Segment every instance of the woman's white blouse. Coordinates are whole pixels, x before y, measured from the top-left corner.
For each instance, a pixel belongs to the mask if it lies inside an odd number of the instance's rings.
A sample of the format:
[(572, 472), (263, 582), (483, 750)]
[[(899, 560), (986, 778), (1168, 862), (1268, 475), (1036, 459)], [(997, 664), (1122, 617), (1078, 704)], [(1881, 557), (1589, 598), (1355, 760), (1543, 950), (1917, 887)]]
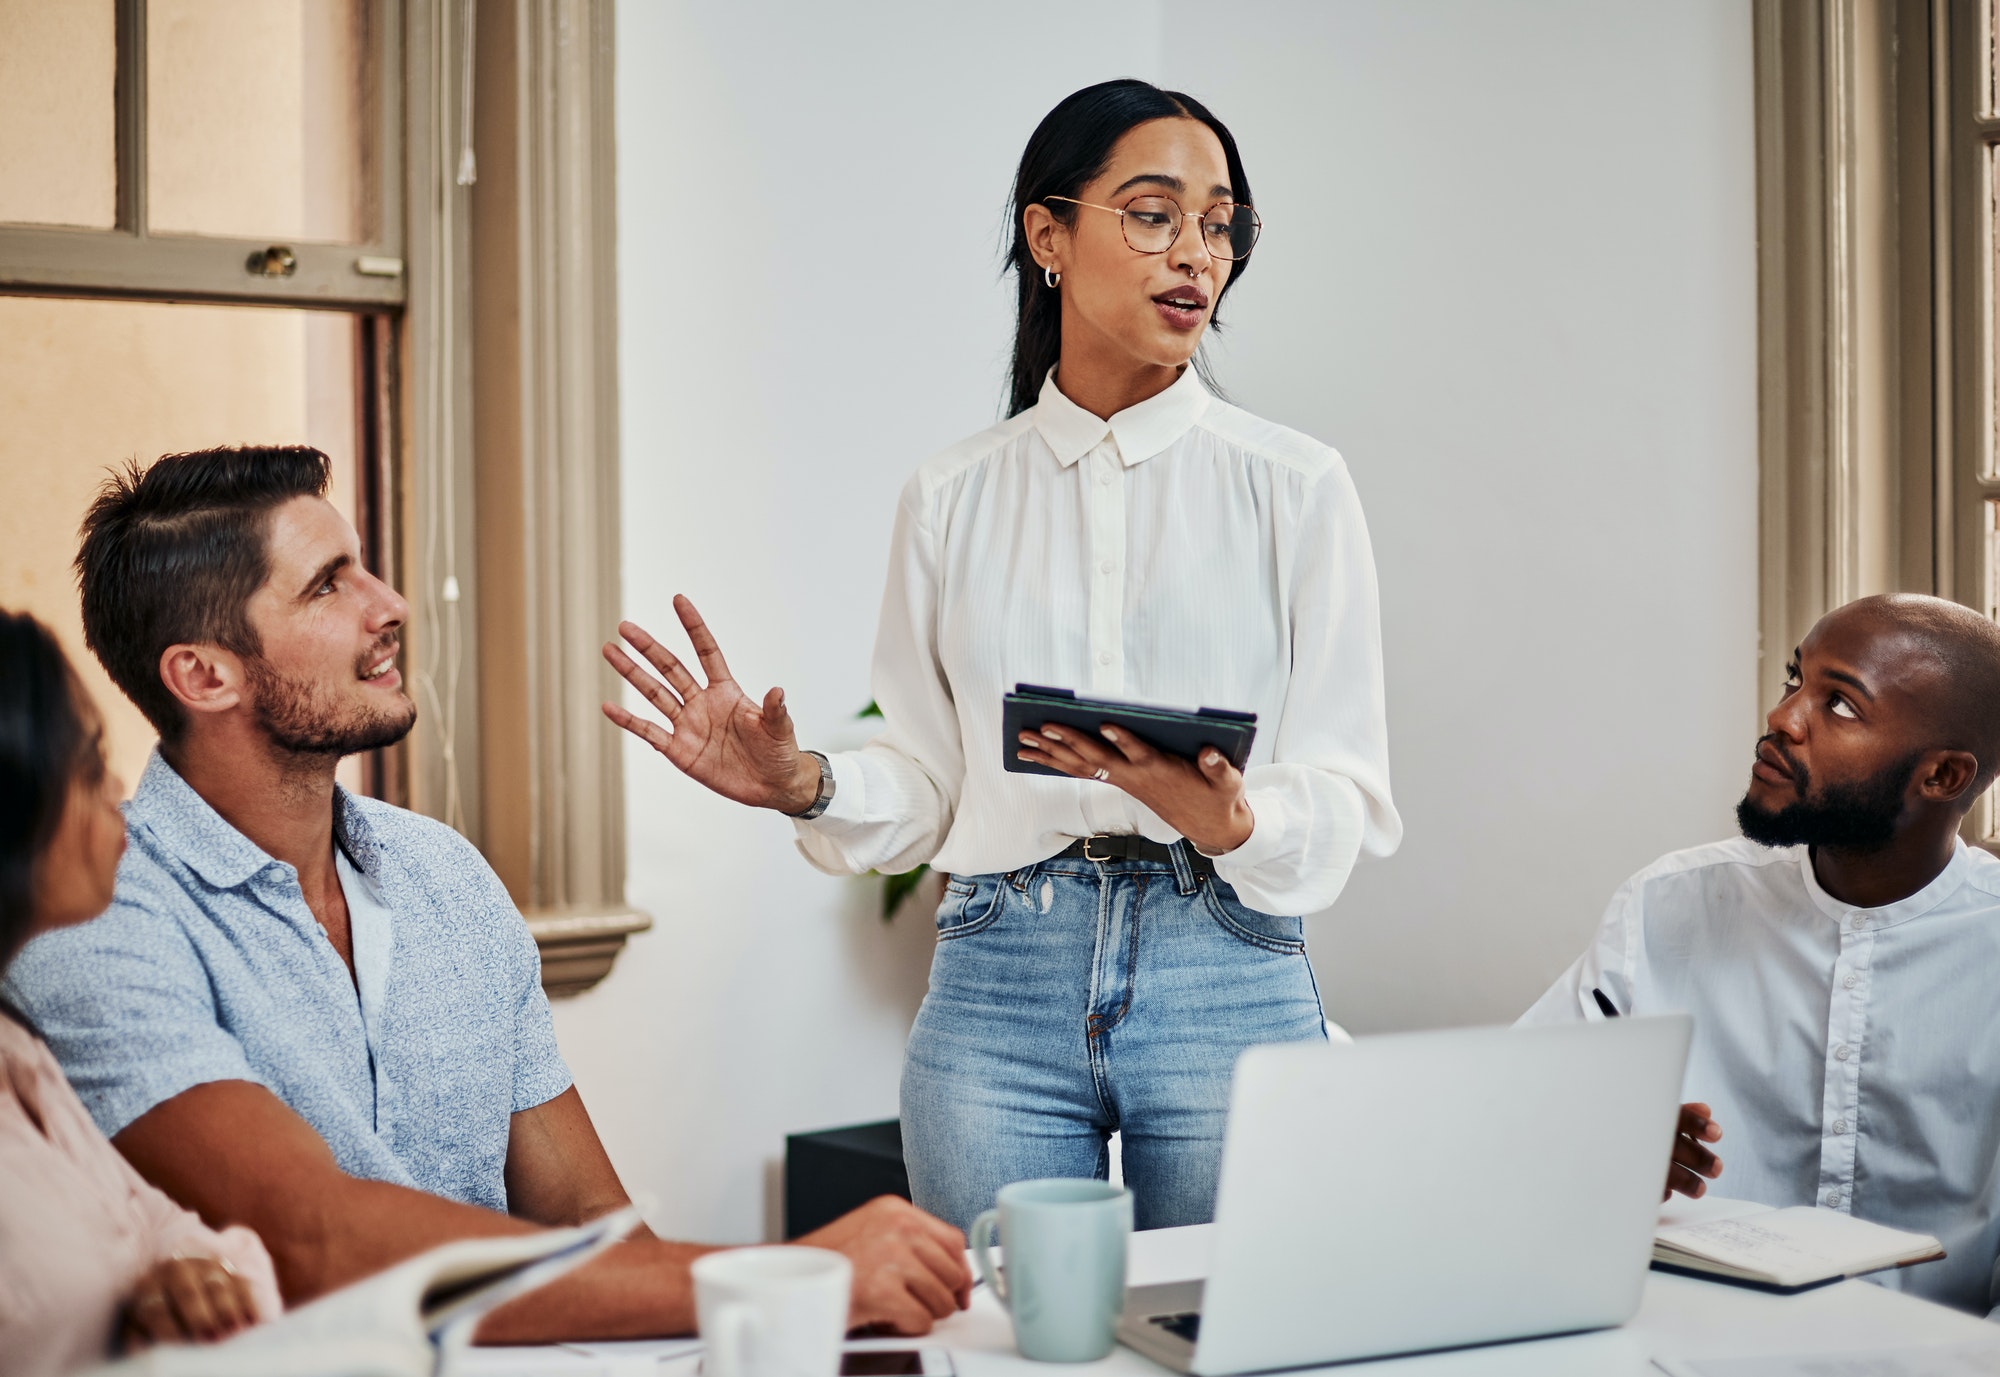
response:
[(830, 756), (836, 794), (824, 815), (797, 825), (800, 850), (826, 872), (902, 871), (923, 862), (959, 874), (1004, 873), (1052, 856), (1082, 835), (1135, 832), (1164, 843), (1179, 835), (1129, 795), (1108, 784), (1005, 772), (1016, 745), (1002, 736), (1002, 698), (1018, 681), (1073, 689), (1083, 695), (1255, 711), (1259, 727), (1245, 781), (1255, 830), (1215, 868), (1251, 908), (1290, 916), (1324, 909), (1340, 894), (1359, 851), (1393, 853), (1403, 830), (1390, 795), (1376, 574), (1363, 514), (1344, 462), (1333, 449), (1212, 397), (1190, 367), (1165, 391), (1104, 421), (1075, 405), (1048, 379), (1035, 406), (927, 462), (905, 486), (897, 514), (873, 666), (873, 687), (886, 730), (862, 750)]

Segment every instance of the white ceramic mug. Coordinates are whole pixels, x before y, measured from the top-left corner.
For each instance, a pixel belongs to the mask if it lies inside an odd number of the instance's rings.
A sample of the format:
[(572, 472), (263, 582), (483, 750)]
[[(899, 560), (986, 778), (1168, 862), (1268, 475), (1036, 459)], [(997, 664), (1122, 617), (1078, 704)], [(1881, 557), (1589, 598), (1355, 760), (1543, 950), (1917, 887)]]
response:
[(852, 1281), (852, 1264), (842, 1254), (812, 1247), (774, 1246), (736, 1249), (704, 1256), (692, 1265), (699, 1333), (706, 1346), (704, 1377), (837, 1377), (848, 1319)]

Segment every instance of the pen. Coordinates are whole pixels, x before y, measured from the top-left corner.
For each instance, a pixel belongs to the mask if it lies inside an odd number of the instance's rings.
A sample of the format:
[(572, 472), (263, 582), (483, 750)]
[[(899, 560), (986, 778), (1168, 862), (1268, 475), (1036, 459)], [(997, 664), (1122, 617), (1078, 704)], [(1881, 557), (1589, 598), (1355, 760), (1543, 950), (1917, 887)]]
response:
[(1620, 1012), (1600, 988), (1592, 988), (1592, 994), (1598, 1006), (1606, 1018), (1616, 1018), (1620, 1016)]

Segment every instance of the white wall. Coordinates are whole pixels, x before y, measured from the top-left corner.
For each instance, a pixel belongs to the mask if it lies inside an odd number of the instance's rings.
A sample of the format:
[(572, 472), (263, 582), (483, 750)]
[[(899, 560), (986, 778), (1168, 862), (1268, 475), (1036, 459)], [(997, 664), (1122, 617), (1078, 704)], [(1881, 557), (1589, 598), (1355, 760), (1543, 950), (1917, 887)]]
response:
[[(713, 4), (626, 0), (617, 13), (625, 588), (629, 616), (664, 632), (675, 591), (696, 599), (752, 693), (784, 683), (807, 742), (858, 745), (890, 523), (900, 484), (924, 457), (997, 419), (1010, 309), (995, 257), (1013, 165), (1032, 126), (1063, 94), (1111, 73), (1154, 74), (1161, 35), (1157, 3)], [(879, 920), (879, 881), (822, 877), (792, 851), (790, 824), (707, 796), (639, 747), (628, 756), (631, 900), (656, 916), (656, 931), (632, 943), (607, 984), (557, 1012), (562, 1045), (627, 1184), (660, 1197), (652, 1222), (683, 1237), (749, 1240), (779, 1227), (767, 1191), (785, 1132), (895, 1116), (902, 1040), (926, 984), (931, 925), (913, 906), (891, 927)]]
[[(1617, 883), (1662, 852), (1730, 834), (1757, 729), (1754, 177), (1750, 14), (1745, 2), (1302, 0), (1259, 4), (1211, 50), (1168, 45), (1164, 78), (1207, 99), (1237, 135), (1268, 230), (1231, 309), (1220, 373), (1241, 404), (1334, 443), (1348, 459), (1369, 517), (1382, 582), (1392, 771), (1408, 839), (1391, 861), (1362, 866), (1335, 910), (1309, 927), (1329, 1014), (1358, 1031), (1512, 1019), (1575, 957)], [(1168, 32), (1200, 30), (1204, 6), (1169, 0)]]
[[(1068, 90), (1116, 74), (1162, 79), (1206, 98), (1239, 134), (1270, 231), (1233, 307), (1222, 375), (1241, 403), (1341, 446), (1367, 503), (1383, 577), (1395, 782), (1411, 835), (1398, 858), (1368, 866), (1311, 933), (1331, 1013), (1359, 1030), (1511, 1017), (1576, 949), (1616, 880), (1661, 850), (1724, 832), (1754, 722), (1754, 402), (1749, 30), (1747, 5), (1365, 1), (1242, 5), (1243, 23), (1182, 2), (712, 6), (625, 0), (618, 13), (626, 607), (641, 622), (665, 628), (675, 590), (697, 598), (751, 690), (785, 683), (809, 742), (854, 743), (895, 490), (921, 458), (995, 417), (1010, 310), (995, 270), (1011, 166), (1036, 120)], [(882, 925), (873, 882), (820, 877), (791, 851), (787, 824), (710, 799), (636, 747), (628, 759), (633, 900), (658, 918), (601, 988), (558, 1009), (557, 1029), (627, 1183), (658, 1197), (653, 1222), (681, 1236), (747, 1240), (777, 1229), (770, 1193), (784, 1132), (893, 1115), (902, 1037), (922, 992), (932, 939), (921, 911)]]

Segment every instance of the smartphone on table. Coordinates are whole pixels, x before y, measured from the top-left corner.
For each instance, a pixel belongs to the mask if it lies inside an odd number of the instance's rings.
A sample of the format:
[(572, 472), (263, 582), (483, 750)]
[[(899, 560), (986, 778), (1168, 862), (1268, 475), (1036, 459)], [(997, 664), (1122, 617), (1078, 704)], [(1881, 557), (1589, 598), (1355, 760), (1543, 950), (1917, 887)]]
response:
[(850, 1350), (844, 1352), (840, 1369), (841, 1377), (954, 1377), (955, 1371), (949, 1352), (942, 1348)]

